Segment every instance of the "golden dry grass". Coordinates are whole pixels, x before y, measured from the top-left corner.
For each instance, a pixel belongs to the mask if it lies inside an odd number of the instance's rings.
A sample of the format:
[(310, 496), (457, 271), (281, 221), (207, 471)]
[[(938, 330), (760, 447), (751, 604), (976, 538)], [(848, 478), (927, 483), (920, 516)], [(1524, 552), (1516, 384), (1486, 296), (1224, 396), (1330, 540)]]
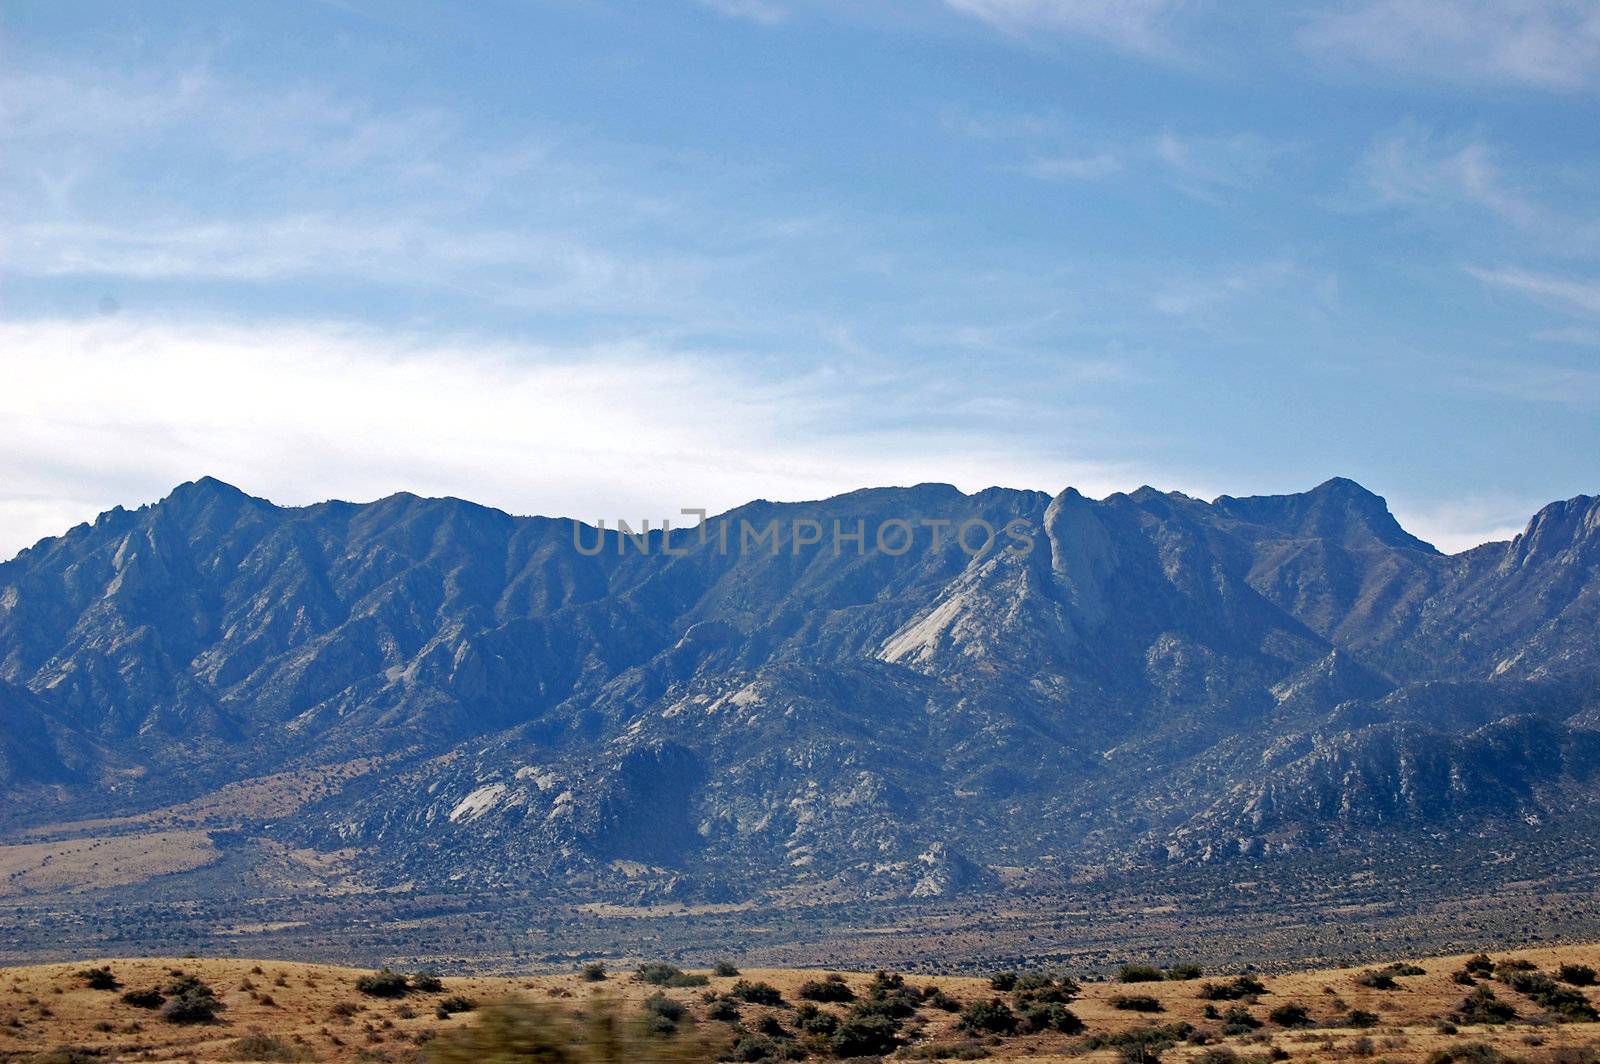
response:
[[(257, 1031), (280, 1039), (312, 1061), (415, 1060), (420, 1046), (439, 1031), (474, 1022), (470, 1012), (439, 1020), (433, 1010), (443, 996), (461, 994), (480, 1002), (523, 998), (574, 1008), (599, 995), (632, 1009), (655, 990), (618, 973), (601, 983), (584, 983), (576, 975), (445, 978), (445, 992), (388, 1000), (363, 996), (354, 987), (363, 970), (270, 961), (193, 959), (111, 959), (0, 969), (0, 1060), (16, 1060), (64, 1045), (119, 1052), (121, 1059), (219, 1061), (241, 1059), (236, 1048), (241, 1037)], [(1512, 1057), (1534, 1062), (1558, 1059), (1557, 1052), (1600, 1046), (1600, 1024), (1544, 1023), (1539, 1006), (1496, 982), (1494, 991), (1532, 1021), (1442, 1033), (1436, 1026), (1464, 997), (1467, 989), (1450, 981), (1463, 957), (1420, 960), (1427, 974), (1401, 978), (1398, 990), (1382, 991), (1357, 985), (1361, 969), (1325, 970), (1262, 978), (1270, 992), (1249, 1008), (1259, 1018), (1286, 1002), (1304, 1005), (1318, 1026), (1287, 1031), (1268, 1022), (1258, 1034), (1220, 1038), (1218, 1021), (1204, 1017), (1199, 981), (1118, 984), (1089, 982), (1072, 1007), (1094, 1036), (1115, 1033), (1143, 1025), (1189, 1022), (1249, 1060), (1266, 1060), (1274, 1047), (1293, 1061), (1424, 1061), (1436, 1049), (1468, 1042), (1486, 1042)], [(182, 1027), (165, 1023), (155, 1013), (122, 1003), (120, 993), (90, 990), (77, 972), (102, 963), (128, 988), (162, 986), (178, 971), (196, 975), (213, 987), (228, 1007), (214, 1026)], [(988, 1040), (982, 1045), (994, 1058), (1012, 1061), (1114, 1061), (1113, 1049), (1085, 1050), (1083, 1038), (1054, 1034)], [(1495, 958), (1523, 957), (1548, 971), (1565, 962), (1600, 966), (1600, 945), (1497, 952)], [(934, 983), (962, 1003), (995, 997), (985, 978), (907, 977), (915, 987)], [(920, 1015), (920, 1044), (965, 1041), (952, 1014), (926, 1007)], [(799, 983), (819, 976), (815, 971), (745, 969), (741, 978), (771, 982), (792, 1003)], [(1149, 994), (1166, 1010), (1146, 1016), (1111, 1007), (1114, 994)], [(1379, 1025), (1362, 1031), (1338, 1024), (1354, 1008), (1378, 1014)], [(703, 1016), (702, 989), (675, 989), (666, 992)], [(1182, 1043), (1164, 1055), (1173, 1064), (1189, 1061), (1210, 1048)], [(732, 1031), (724, 1024), (703, 1020), (699, 1032), (725, 1045)], [(736, 978), (711, 978), (710, 990), (726, 990)], [(745, 1005), (745, 1022), (752, 1023), (767, 1010)], [(871, 975), (849, 974), (849, 981), (859, 992)], [(347, 1017), (336, 1014), (342, 1002), (359, 1009)], [(1600, 1005), (1600, 992), (1587, 988), (1588, 1000)]]

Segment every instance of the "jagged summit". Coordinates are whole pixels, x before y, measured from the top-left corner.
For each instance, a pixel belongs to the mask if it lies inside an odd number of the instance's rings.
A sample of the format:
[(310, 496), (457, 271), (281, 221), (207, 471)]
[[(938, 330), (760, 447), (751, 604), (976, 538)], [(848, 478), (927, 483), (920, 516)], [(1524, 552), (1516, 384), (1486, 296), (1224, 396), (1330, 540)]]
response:
[[(585, 892), (594, 899), (719, 898), (804, 886), (870, 897), (985, 888), (1051, 854), (1105, 864), (1269, 853), (1313, 839), (1358, 847), (1374, 822), (1421, 832), (1468, 830), (1485, 817), (1559, 814), (1593, 800), (1593, 676), (1600, 675), (1600, 503), (1585, 497), (1545, 507), (1515, 541), (1448, 558), (1401, 530), (1381, 497), (1341, 478), (1300, 494), (1204, 500), (1148, 488), (1106, 497), (930, 484), (865, 490), (805, 503), (749, 503), (723, 516), (779, 531), (750, 550), (684, 529), (670, 544), (573, 539), (573, 521), (514, 517), (461, 500), (396, 495), (374, 502), (281, 507), (205, 477), (138, 511), (118, 510), (0, 565), (0, 697), (18, 726), (0, 747), (0, 787), (19, 797), (50, 787), (51, 802), (5, 801), (6, 820), (124, 815), (199, 797), (220, 787), (307, 766), (384, 766), (257, 826), (264, 846), (350, 851), (374, 883), (514, 885)], [(1463, 802), (1429, 772), (1480, 781), (1497, 802)], [(808, 541), (792, 522), (862, 530), (856, 542)], [(1538, 716), (1538, 726), (1489, 727), (1518, 713)]]

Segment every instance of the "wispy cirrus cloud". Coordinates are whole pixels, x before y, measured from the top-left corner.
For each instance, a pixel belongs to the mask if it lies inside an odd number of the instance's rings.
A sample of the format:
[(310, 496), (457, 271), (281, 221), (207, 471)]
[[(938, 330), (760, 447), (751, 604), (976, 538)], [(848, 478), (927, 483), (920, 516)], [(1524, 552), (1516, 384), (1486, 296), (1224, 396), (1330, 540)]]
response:
[(1176, 49), (1170, 34), (1170, 22), (1183, 5), (1182, 0), (945, 0), (946, 5), (956, 11), (981, 20), (1005, 32), (1020, 35), (1038, 32), (1087, 37), (1130, 51), (1149, 54), (1171, 53)]
[(724, 16), (751, 21), (763, 25), (776, 25), (785, 21), (789, 13), (786, 8), (769, 0), (698, 0), (701, 5)]
[(1472, 267), (1467, 271), (1482, 282), (1518, 293), (1557, 308), (1589, 317), (1600, 317), (1600, 280), (1557, 276), (1514, 267), (1486, 269)]
[(1543, 89), (1573, 91), (1587, 88), (1600, 78), (1600, 8), (1586, 0), (1367, 0), (1335, 7), (1313, 18), (1300, 32), (1301, 43), (1313, 51), (1388, 69), (1404, 76), (1424, 75), (1460, 82), (1507, 83)]
[(1096, 180), (1117, 173), (1123, 169), (1121, 161), (1115, 154), (1103, 152), (1089, 156), (1044, 158), (1033, 160), (1016, 168), (1019, 173), (1043, 180)]

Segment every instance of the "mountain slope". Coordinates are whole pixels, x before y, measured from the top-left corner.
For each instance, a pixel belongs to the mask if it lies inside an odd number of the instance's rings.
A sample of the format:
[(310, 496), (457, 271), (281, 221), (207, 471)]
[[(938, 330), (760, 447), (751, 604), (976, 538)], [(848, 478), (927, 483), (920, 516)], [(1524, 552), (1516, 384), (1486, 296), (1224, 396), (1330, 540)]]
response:
[(60, 805), (47, 812), (10, 802), (4, 821), (137, 812), (257, 777), (385, 757), (385, 771), (349, 774), (341, 789), (242, 830), (318, 848), (359, 847), (363, 873), (376, 881), (535, 885), (604, 897), (743, 897), (760, 888), (910, 896), (995, 885), (993, 869), (1268, 853), (1317, 839), (1358, 847), (1372, 831), (1459, 830), (1482, 817), (1557, 816), (1590, 800), (1600, 611), (1600, 500), (1584, 497), (1546, 507), (1514, 541), (1447, 557), (1399, 528), (1380, 497), (1338, 478), (1300, 495), (1203, 501), (1148, 488), (1099, 500), (993, 488), (970, 496), (944, 484), (867, 490), (810, 503), (753, 503), (689, 529), (633, 535), (414, 495), (286, 509), (206, 478), (136, 511), (115, 510), (0, 565), (0, 706), (15, 725), (0, 746), (0, 786), (55, 785)]

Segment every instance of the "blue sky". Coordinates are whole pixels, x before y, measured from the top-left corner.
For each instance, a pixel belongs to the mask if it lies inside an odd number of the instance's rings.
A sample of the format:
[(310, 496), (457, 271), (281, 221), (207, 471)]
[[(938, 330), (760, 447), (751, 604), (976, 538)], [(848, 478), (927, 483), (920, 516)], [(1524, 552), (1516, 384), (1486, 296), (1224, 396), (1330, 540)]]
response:
[(1359, 0), (1338, 4), (1075, 0), (687, 0), (498, 3), (68, 4), (3, 0), (0, 20), (0, 553), (207, 472), (286, 504), (397, 491), (460, 495), (518, 512), (635, 518), (923, 480), (1106, 493), (1148, 483), (1201, 496), (1299, 490), (1344, 474), (1385, 495), (1408, 526), (1449, 550), (1510, 534), (1543, 502), (1600, 488), (1600, 8), (1545, 0)]

